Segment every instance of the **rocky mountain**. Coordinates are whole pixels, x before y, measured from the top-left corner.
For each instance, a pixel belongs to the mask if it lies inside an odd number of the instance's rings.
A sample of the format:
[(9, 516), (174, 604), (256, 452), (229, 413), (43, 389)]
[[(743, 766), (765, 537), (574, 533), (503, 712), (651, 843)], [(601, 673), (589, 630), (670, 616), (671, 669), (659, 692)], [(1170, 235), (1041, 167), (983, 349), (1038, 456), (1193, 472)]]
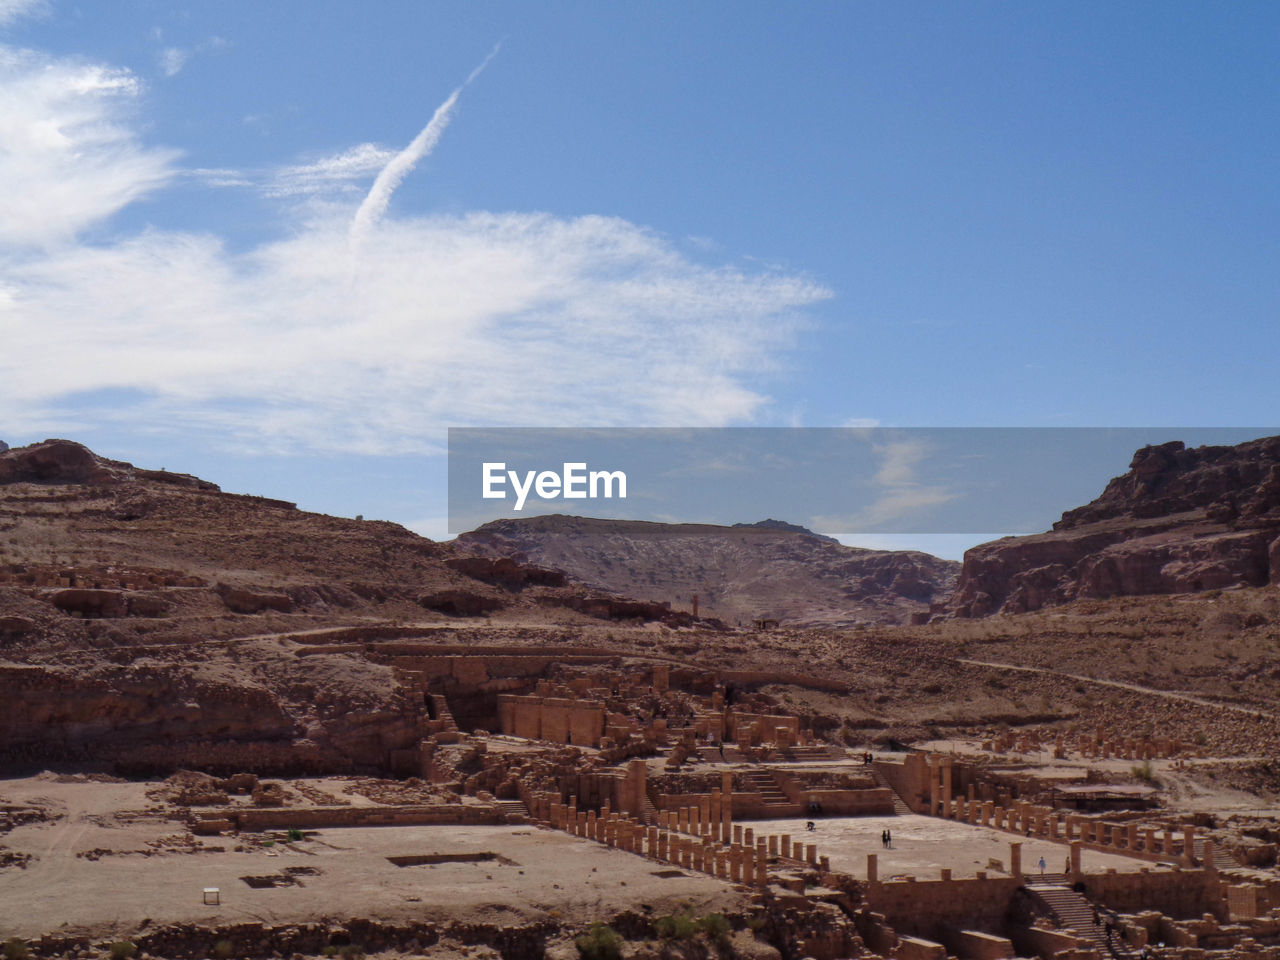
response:
[[(109, 460), (70, 440), (52, 440), (0, 452), (0, 682), (5, 708), (0, 714), (0, 770), (60, 761), (112, 762), (124, 769), (164, 769), (202, 755), (242, 764), (255, 756), (286, 769), (347, 770), (416, 743), (419, 733), (399, 699), (390, 670), (344, 648), (343, 643), (435, 634), (454, 641), (464, 635), (501, 636), (504, 629), (541, 630), (557, 638), (610, 621), (688, 623), (693, 619), (654, 604), (584, 592), (555, 571), (466, 554), (392, 524), (311, 514), (286, 501), (230, 494), (199, 478)], [(300, 647), (332, 644), (330, 648), (299, 653)]]
[(921, 552), (872, 550), (849, 547), (800, 527), (775, 520), (725, 526), (606, 520), (554, 515), (490, 522), (454, 541), (459, 549), (560, 570), (587, 586), (691, 609), (693, 594), (698, 596), (700, 614), (747, 626), (753, 618), (772, 618), (794, 626), (838, 626), (862, 623), (904, 623), (950, 592), (960, 565)]
[(1190, 592), (1223, 588), (1280, 584), (1280, 436), (1229, 446), (1207, 446), (1189, 449), (1177, 441), (1137, 450), (1126, 474), (1111, 480), (1097, 500), (1065, 513), (1049, 533), (1006, 538), (967, 551), (954, 596), (935, 611), (946, 616), (979, 617), (998, 612), (1020, 613), (1075, 599)]

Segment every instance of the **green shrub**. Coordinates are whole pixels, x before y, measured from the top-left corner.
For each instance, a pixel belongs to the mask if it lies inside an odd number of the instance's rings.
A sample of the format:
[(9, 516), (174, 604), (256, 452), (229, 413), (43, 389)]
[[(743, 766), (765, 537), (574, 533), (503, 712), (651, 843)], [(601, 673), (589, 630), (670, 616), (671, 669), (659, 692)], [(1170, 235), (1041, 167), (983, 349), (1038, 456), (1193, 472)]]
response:
[(304, 840), (305, 838), (303, 831), (298, 828), (294, 827), (287, 830), (287, 839), (292, 842), (296, 842)]
[(359, 960), (365, 956), (365, 951), (363, 947), (357, 944), (348, 944), (341, 947), (338, 952), (338, 955), (346, 960)]
[(621, 960), (622, 937), (610, 927), (600, 922), (595, 922), (586, 932), (575, 937), (574, 944), (583, 960)]
[(338, 953), (338, 946), (330, 945), (322, 949), (322, 955), (326, 957), (336, 957)]
[(137, 954), (137, 945), (130, 941), (119, 941), (111, 944), (109, 948), (109, 954), (112, 960), (128, 960)]
[(233, 944), (228, 940), (224, 939), (218, 941), (213, 948), (213, 954), (216, 960), (229, 960), (234, 954)]
[(722, 913), (711, 913), (703, 917), (699, 922), (702, 930), (709, 938), (718, 944), (723, 944), (728, 941), (732, 928), (727, 918)]
[(1134, 778), (1149, 784), (1155, 784), (1156, 780), (1150, 760), (1145, 760), (1142, 764), (1131, 767), (1131, 773)]
[(3, 957), (7, 960), (28, 960), (30, 953), (27, 943), (19, 938), (15, 937), (6, 941), (3, 946)]
[(699, 931), (698, 923), (690, 913), (682, 912), (658, 918), (654, 924), (656, 933), (661, 939), (672, 940), (688, 940), (693, 938)]

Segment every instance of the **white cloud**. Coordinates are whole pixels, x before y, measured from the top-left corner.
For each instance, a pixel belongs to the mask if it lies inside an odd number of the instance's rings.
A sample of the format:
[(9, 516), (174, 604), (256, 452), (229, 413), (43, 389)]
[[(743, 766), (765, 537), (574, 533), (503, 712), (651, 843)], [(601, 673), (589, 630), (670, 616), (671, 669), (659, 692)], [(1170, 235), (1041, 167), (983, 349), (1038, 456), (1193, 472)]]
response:
[(45, 0), (0, 0), (0, 26), (3, 26), (22, 17), (32, 15), (44, 11), (47, 6)]
[(175, 47), (167, 47), (162, 50), (158, 56), (159, 64), (165, 76), (170, 77), (176, 76), (186, 64), (190, 56), (190, 51)]
[[(141, 148), (118, 102), (138, 95), (137, 80), (122, 71), (7, 55), (12, 59), (0, 76), (0, 105), (18, 109), (18, 119), (0, 108), (0, 183), (14, 174), (26, 189), (0, 217), (0, 330), (0, 404), (17, 432), (118, 421), (138, 430), (198, 432), (214, 444), (283, 451), (419, 451), (437, 448), (445, 425), (717, 425), (750, 420), (768, 401), (757, 383), (803, 322), (803, 308), (830, 295), (822, 286), (793, 273), (708, 267), (688, 260), (663, 237), (630, 222), (600, 215), (565, 219), (538, 213), (373, 218), (355, 258), (348, 241), (357, 198), (291, 206), (282, 238), (232, 254), (214, 234), (151, 230), (91, 245), (77, 234), (176, 176), (172, 152)], [(268, 175), (281, 195), (303, 194), (368, 176), (389, 153), (366, 144), (329, 158)], [(244, 180), (236, 171), (203, 171), (203, 182)], [(58, 175), (39, 172), (44, 160)]]
[[(171, 78), (180, 73), (190, 60), (194, 57), (218, 50), (226, 46), (228, 41), (218, 36), (212, 36), (191, 47), (166, 46), (157, 53), (157, 62), (164, 75)], [(163, 31), (156, 27), (153, 31), (153, 37), (159, 42), (163, 42)]]
[(129, 71), (65, 60), (52, 60), (35, 53), (0, 47), (0, 214), (0, 246), (45, 245), (64, 241), (166, 183), (173, 175), (176, 152), (144, 147), (128, 124), (128, 112), (141, 87)]
[(397, 155), (397, 151), (386, 149), (371, 143), (363, 143), (331, 156), (321, 158), (309, 163), (283, 167), (273, 173), (263, 191), (269, 197), (291, 197), (330, 193), (354, 192), (361, 189), (357, 182), (373, 179)]
[(871, 444), (871, 451), (878, 464), (872, 479), (875, 489), (874, 500), (853, 514), (844, 516), (818, 516), (810, 518), (809, 523), (812, 529), (843, 534), (860, 534), (867, 531), (893, 530), (895, 524), (902, 522), (909, 524), (931, 509), (956, 499), (960, 495), (943, 484), (926, 482), (919, 475), (919, 468), (931, 452), (928, 442), (919, 439), (905, 438), (888, 431), (865, 427), (852, 427), (851, 432), (855, 437)]

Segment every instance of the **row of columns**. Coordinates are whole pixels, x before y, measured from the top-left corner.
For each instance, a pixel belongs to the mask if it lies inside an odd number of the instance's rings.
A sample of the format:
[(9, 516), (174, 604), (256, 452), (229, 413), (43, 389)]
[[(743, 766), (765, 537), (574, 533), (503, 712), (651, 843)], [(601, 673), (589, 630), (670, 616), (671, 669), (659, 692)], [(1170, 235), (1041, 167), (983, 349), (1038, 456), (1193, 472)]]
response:
[(1175, 829), (1167, 826), (1162, 833), (1154, 828), (1140, 829), (1136, 823), (1116, 824), (1096, 821), (1080, 816), (1066, 815), (1024, 802), (1017, 802), (1010, 807), (997, 806), (993, 801), (976, 801), (972, 784), (967, 798), (953, 796), (953, 759), (947, 756), (928, 757), (930, 788), (930, 810), (934, 815), (988, 827), (1070, 842), (1079, 839), (1086, 844), (1171, 858), (1178, 855), (1188, 864), (1194, 863), (1194, 826), (1184, 824), (1180, 854), (1175, 853), (1177, 846)]
[(638, 818), (612, 811), (607, 804), (599, 811), (578, 809), (572, 798), (568, 804), (559, 802), (551, 804), (549, 822), (557, 829), (619, 849), (688, 869), (707, 873), (721, 879), (764, 886), (768, 883), (768, 862), (771, 857), (801, 860), (813, 867), (829, 871), (828, 857), (819, 857), (816, 845), (794, 842), (790, 835), (756, 836), (753, 829), (728, 823), (726, 832), (719, 841), (708, 834), (687, 833), (669, 826), (644, 824)]

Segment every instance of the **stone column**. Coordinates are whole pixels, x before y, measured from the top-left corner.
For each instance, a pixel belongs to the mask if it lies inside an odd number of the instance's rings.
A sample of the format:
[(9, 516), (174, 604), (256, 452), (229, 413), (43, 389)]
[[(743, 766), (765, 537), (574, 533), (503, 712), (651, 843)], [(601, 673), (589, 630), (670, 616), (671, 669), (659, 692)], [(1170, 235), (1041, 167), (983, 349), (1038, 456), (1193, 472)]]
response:
[(1010, 872), (1014, 877), (1019, 879), (1023, 876), (1022, 871), (1021, 856), (1022, 842), (1010, 842)]
[(867, 854), (867, 877), (868, 883), (876, 883), (878, 880), (878, 854)]
[(721, 787), (722, 809), (722, 824), (720, 833), (722, 842), (728, 842), (732, 823), (732, 805), (733, 787), (732, 772), (723, 770)]
[(1186, 825), (1184, 828), (1184, 852), (1183, 857), (1187, 865), (1194, 866), (1195, 862), (1194, 847), (1194, 825)]
[(1082, 876), (1082, 852), (1083, 846), (1081, 841), (1077, 840), (1070, 841), (1070, 876), (1073, 881), (1080, 879)]
[(642, 759), (633, 759), (628, 765), (628, 782), (632, 815), (640, 816), (644, 809), (644, 802), (647, 797), (646, 785), (647, 777), (647, 763)]
[(791, 858), (791, 835), (780, 835), (780, 846), (781, 856), (784, 858)]
[(942, 762), (942, 774), (941, 797), (944, 817), (951, 818), (953, 814), (952, 809), (953, 763), (952, 757), (943, 757)]

